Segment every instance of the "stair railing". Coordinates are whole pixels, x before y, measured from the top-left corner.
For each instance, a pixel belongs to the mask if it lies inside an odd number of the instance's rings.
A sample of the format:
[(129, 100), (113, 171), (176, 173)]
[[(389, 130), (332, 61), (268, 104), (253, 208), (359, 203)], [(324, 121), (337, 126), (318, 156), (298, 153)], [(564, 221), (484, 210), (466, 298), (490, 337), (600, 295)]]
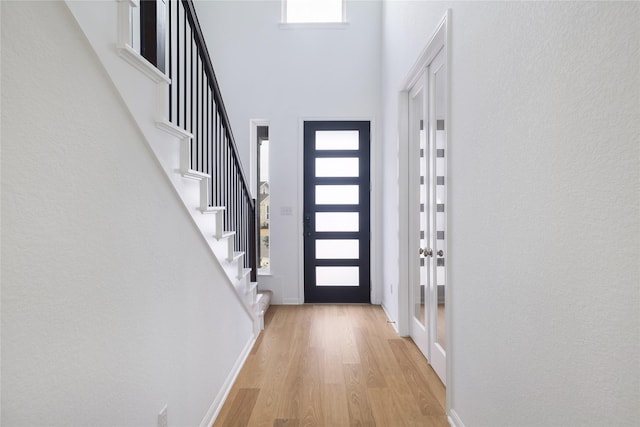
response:
[(245, 253), (245, 268), (251, 268), (251, 279), (254, 283), (257, 278), (257, 252), (258, 234), (255, 200), (252, 196), (240, 159), (220, 90), (192, 0), (140, 0), (140, 47), (142, 55), (170, 77), (168, 115), (170, 123), (192, 134), (191, 147), (191, 170), (211, 175), (209, 206), (225, 206), (224, 229), (235, 231), (235, 248)]

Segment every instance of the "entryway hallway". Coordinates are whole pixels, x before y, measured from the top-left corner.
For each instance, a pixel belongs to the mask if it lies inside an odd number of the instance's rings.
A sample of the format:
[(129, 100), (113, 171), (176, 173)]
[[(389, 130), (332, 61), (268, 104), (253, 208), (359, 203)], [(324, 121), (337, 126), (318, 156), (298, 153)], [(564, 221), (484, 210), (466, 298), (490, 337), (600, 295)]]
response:
[(329, 426), (334, 427), (355, 425), (366, 426), (449, 426), (445, 410), (445, 388), (411, 339), (398, 337), (380, 306), (372, 305), (301, 305), (297, 306), (272, 306), (265, 317), (265, 329), (258, 339), (238, 377), (214, 426)]

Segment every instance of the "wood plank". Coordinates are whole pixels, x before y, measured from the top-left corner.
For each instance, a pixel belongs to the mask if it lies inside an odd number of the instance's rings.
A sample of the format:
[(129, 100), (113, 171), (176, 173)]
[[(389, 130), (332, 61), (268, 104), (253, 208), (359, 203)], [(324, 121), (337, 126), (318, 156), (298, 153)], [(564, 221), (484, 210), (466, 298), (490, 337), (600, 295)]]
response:
[(310, 329), (312, 321), (311, 314), (311, 310), (297, 310), (291, 318), (292, 326), (294, 326), (287, 335), (287, 341), (289, 345), (287, 354), (281, 354), (282, 363), (287, 363), (286, 375), (280, 391), (280, 396), (278, 410), (278, 418), (291, 419), (300, 419), (301, 409), (301, 402), (302, 382), (306, 360), (308, 356), (310, 337)]
[(341, 343), (342, 364), (355, 364), (360, 363), (359, 355), (353, 329), (357, 323), (358, 317), (354, 306), (346, 306), (342, 305), (338, 307), (338, 323), (336, 333), (338, 333)]
[(376, 425), (371, 406), (367, 394), (364, 376), (361, 365), (357, 364), (345, 364), (344, 369), (346, 393), (349, 416), (349, 426), (374, 426)]
[(400, 338), (405, 342), (407, 351), (411, 358), (414, 364), (414, 368), (423, 375), (432, 393), (438, 400), (441, 406), (444, 408), (446, 407), (446, 390), (444, 385), (431, 366), (426, 363), (426, 359), (425, 357), (411, 338)]
[(346, 389), (344, 383), (340, 384), (324, 384), (323, 389), (323, 412), (326, 426), (349, 426), (349, 412)]
[(343, 322), (339, 319), (337, 306), (328, 306), (325, 319), (326, 325), (323, 338), (324, 362), (323, 380), (325, 384), (344, 384), (343, 365), (342, 337), (340, 332), (343, 327)]
[(368, 399), (371, 403), (374, 418), (377, 426), (386, 426), (403, 427), (408, 425), (406, 421), (408, 413), (403, 412), (392, 393), (390, 393), (389, 389), (379, 388), (377, 389), (371, 388), (367, 390)]
[(324, 355), (321, 348), (310, 347), (304, 359), (304, 371), (300, 390), (301, 396), (300, 421), (302, 426), (325, 426), (323, 405), (324, 404), (322, 370)]
[(404, 341), (400, 339), (392, 339), (389, 343), (412, 393), (414, 397), (415, 401), (423, 415), (441, 415), (445, 409), (443, 408), (433, 394), (426, 380), (416, 367), (408, 353), (406, 345)]
[(355, 332), (357, 345), (363, 371), (365, 376), (366, 386), (369, 388), (387, 388), (387, 383), (380, 367), (376, 356), (380, 356), (380, 353), (375, 353), (370, 342), (366, 328), (357, 328)]
[(282, 398), (281, 394), (285, 387), (285, 381), (290, 367), (291, 357), (292, 335), (288, 330), (295, 325), (295, 311), (288, 306), (273, 306), (269, 308), (268, 313), (273, 313), (269, 331), (265, 328), (262, 347), (257, 356), (266, 357), (268, 361), (265, 368), (262, 388), (264, 392), (260, 394), (250, 418), (250, 426), (271, 427), (277, 417)]
[(229, 410), (224, 426), (241, 427), (247, 426), (249, 421), (250, 416), (260, 391), (259, 389), (253, 389), (243, 388), (238, 390)]

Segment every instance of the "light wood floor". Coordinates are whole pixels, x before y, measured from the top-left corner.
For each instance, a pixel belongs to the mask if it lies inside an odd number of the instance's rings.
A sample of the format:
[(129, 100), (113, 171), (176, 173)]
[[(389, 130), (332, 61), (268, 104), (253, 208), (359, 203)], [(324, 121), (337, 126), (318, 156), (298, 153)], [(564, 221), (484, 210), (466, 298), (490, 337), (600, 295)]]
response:
[(270, 306), (265, 319), (266, 328), (260, 336), (239, 375), (214, 425), (218, 427), (245, 426), (325, 426), (329, 427), (352, 426), (448, 426), (445, 410), (445, 388), (412, 341), (397, 336), (380, 307), (368, 305), (303, 305), (299, 306)]

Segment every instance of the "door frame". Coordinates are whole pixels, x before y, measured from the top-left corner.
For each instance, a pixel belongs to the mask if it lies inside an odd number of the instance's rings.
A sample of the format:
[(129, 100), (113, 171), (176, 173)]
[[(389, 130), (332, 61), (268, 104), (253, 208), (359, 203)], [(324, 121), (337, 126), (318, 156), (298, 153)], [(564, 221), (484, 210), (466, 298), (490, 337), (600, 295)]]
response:
[[(442, 50), (445, 54), (447, 103), (445, 114), (445, 123), (447, 123), (447, 151), (452, 144), (451, 103), (451, 9), (448, 9), (407, 75), (398, 97), (399, 170), (406, 173), (399, 173), (399, 253), (398, 322), (398, 333), (403, 336), (409, 336), (412, 311), (410, 305), (411, 277), (419, 262), (409, 236), (419, 231), (418, 215), (410, 205), (409, 191), (418, 191), (410, 186), (410, 168), (409, 143), (409, 92), (438, 53)], [(454, 352), (452, 326), (454, 278), (451, 273), (451, 252), (449, 243), (455, 231), (447, 230), (447, 237), (445, 241), (445, 251), (447, 258), (445, 265), (445, 276), (447, 280), (447, 290), (445, 294), (445, 322), (447, 329), (446, 379), (449, 385), (446, 389), (447, 413), (453, 406), (451, 388), (453, 381), (452, 356)], [(453, 179), (451, 179), (451, 155), (446, 155), (447, 179), (446, 198), (449, 202), (445, 212), (447, 224), (451, 224), (451, 196)]]
[(370, 204), (369, 208), (370, 214), (370, 230), (371, 234), (370, 245), (370, 296), (371, 304), (380, 304), (380, 282), (382, 275), (382, 263), (372, 262), (376, 259), (381, 259), (380, 246), (381, 227), (379, 210), (381, 197), (380, 191), (379, 166), (380, 155), (378, 154), (377, 131), (375, 119), (369, 116), (345, 116), (341, 117), (329, 116), (299, 116), (297, 155), (298, 161), (298, 199), (297, 207), (298, 225), (298, 295), (297, 302), (289, 302), (295, 304), (304, 304), (304, 226), (303, 222), (304, 208), (304, 121), (368, 121), (370, 125)]

